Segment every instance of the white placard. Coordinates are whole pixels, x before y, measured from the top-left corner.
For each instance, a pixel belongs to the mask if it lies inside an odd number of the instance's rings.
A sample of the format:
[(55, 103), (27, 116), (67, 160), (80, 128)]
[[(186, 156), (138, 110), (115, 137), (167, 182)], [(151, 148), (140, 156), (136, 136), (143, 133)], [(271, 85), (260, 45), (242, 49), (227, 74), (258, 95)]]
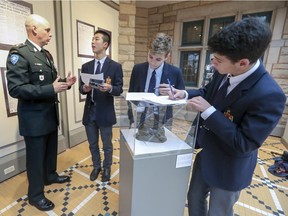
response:
[(187, 167), (192, 165), (192, 153), (188, 153), (190, 154), (185, 154), (177, 155), (176, 165), (176, 169), (177, 168)]

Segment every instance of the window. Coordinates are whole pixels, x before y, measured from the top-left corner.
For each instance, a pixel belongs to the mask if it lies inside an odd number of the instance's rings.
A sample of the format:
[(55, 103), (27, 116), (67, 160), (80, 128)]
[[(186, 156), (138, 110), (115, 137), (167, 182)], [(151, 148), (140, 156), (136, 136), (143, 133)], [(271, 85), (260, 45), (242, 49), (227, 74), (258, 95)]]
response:
[(227, 25), (231, 23), (235, 20), (235, 16), (229, 16), (231, 17), (215, 18), (210, 20), (209, 33), (209, 38), (220, 30)]
[[(260, 17), (270, 24), (272, 15), (272, 11), (268, 11), (270, 12), (263, 12), (255, 13), (247, 14), (243, 14), (242, 18), (244, 19), (245, 18), (249, 16), (256, 17)], [(264, 54), (261, 58), (262, 62), (264, 58)]]
[[(210, 20), (209, 33), (209, 38), (219, 31), (224, 27), (235, 21), (235, 16), (229, 16), (231, 17), (227, 17), (215, 18)], [(203, 80), (203, 84), (207, 84), (211, 77), (210, 64), (211, 58), (211, 54), (208, 50), (206, 53), (206, 55), (205, 64)]]
[(243, 15), (242, 19), (243, 18), (250, 16), (257, 17), (261, 17), (267, 22), (270, 24), (271, 23), (272, 11), (270, 11), (266, 12), (253, 13), (249, 14), (243, 14)]
[(182, 69), (183, 74), (183, 78), (185, 82), (185, 85), (190, 86), (194, 86), (195, 88), (198, 84), (199, 65), (200, 59), (200, 51), (182, 51), (181, 54), (181, 61), (180, 59), (181, 64), (180, 66)]
[[(235, 16), (218, 17), (208, 20), (203, 20), (191, 21), (183, 22), (182, 27), (182, 38), (180, 50), (180, 67), (183, 73), (183, 77), (186, 87), (199, 87), (204, 84), (207, 84), (211, 78), (213, 71), (210, 66), (210, 62), (211, 54), (208, 49), (207, 45), (208, 43), (208, 39), (224, 27), (235, 21), (236, 14), (241, 14), (241, 11), (235, 11)], [(263, 17), (267, 22), (271, 23), (271, 20), (273, 11), (268, 11), (264, 12), (242, 14), (242, 18), (249, 16)], [(200, 56), (205, 56), (203, 57), (200, 60)], [(199, 79), (203, 76), (203, 80)], [(208, 37), (202, 37), (205, 35)]]
[(203, 30), (204, 20), (200, 20), (202, 21), (197, 21), (185, 22), (183, 23), (182, 42), (182, 46), (200, 45), (202, 44), (202, 40)]

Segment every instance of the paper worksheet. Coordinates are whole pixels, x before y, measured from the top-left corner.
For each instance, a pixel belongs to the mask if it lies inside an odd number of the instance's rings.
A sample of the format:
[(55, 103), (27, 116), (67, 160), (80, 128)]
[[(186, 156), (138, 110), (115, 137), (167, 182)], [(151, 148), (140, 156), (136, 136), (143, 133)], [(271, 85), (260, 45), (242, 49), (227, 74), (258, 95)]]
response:
[(86, 85), (89, 85), (90, 79), (101, 80), (103, 80), (103, 73), (97, 74), (96, 74), (80, 73), (81, 79)]
[(153, 93), (135, 92), (127, 92), (126, 96), (126, 100), (129, 101), (145, 101), (158, 105), (171, 105), (182, 104), (186, 104), (186, 100), (185, 99), (177, 100), (173, 100), (169, 99), (169, 96), (158, 96)]

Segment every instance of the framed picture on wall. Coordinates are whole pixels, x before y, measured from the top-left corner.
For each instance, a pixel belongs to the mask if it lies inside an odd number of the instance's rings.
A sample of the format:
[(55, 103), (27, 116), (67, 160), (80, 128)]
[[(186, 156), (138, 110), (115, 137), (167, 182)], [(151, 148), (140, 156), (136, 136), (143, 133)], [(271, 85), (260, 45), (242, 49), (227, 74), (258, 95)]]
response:
[(18, 99), (14, 98), (13, 98), (9, 95), (7, 85), (6, 72), (7, 72), (6, 68), (2, 67), (0, 68), (1, 72), (2, 82), (4, 94), (5, 99), (5, 103), (6, 107), (7, 115), (9, 117), (17, 115), (17, 109)]
[(92, 25), (78, 20), (76, 20), (77, 36), (77, 51), (78, 57), (93, 58), (94, 58), (94, 56), (91, 45), (92, 38), (94, 35), (95, 30), (95, 26)]
[[(79, 90), (78, 93), (79, 91), (79, 102), (81, 102), (85, 101), (86, 97), (86, 95), (81, 94)], [(80, 79), (81, 69), (78, 69), (78, 86), (80, 86)]]
[(26, 17), (29, 15), (33, 13), (33, 9), (32, 4), (28, 3), (24, 1), (6, 0), (0, 0), (1, 4), (1, 14), (0, 24), (1, 28), (0, 37), (0, 49), (3, 50), (10, 50), (11, 47), (16, 44), (23, 43), (24, 43), (27, 37), (25, 26)]
[(106, 55), (108, 55), (110, 59), (111, 58), (112, 58), (111, 54), (112, 46), (112, 35), (111, 31), (109, 31), (105, 29), (98, 27), (98, 30), (101, 30), (107, 32), (110, 36), (110, 40), (111, 38), (110, 44), (107, 50), (106, 51)]

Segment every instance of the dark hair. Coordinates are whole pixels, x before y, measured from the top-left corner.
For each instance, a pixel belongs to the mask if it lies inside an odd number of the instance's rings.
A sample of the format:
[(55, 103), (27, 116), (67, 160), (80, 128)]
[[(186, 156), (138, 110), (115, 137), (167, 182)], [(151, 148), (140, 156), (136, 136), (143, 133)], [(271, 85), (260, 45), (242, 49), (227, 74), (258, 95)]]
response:
[(109, 47), (111, 40), (110, 34), (104, 30), (98, 30), (96, 31), (95, 31), (94, 35), (98, 33), (103, 35), (103, 41), (108, 43), (107, 49)]
[(245, 58), (249, 59), (250, 63), (251, 64), (255, 62), (263, 55), (269, 44), (271, 40), (272, 33), (268, 24), (262, 18), (258, 17), (247, 17), (245, 19), (231, 23), (214, 35), (208, 40), (208, 46), (212, 53), (218, 53), (221, 55), (225, 56), (233, 62), (237, 62), (241, 59)]

